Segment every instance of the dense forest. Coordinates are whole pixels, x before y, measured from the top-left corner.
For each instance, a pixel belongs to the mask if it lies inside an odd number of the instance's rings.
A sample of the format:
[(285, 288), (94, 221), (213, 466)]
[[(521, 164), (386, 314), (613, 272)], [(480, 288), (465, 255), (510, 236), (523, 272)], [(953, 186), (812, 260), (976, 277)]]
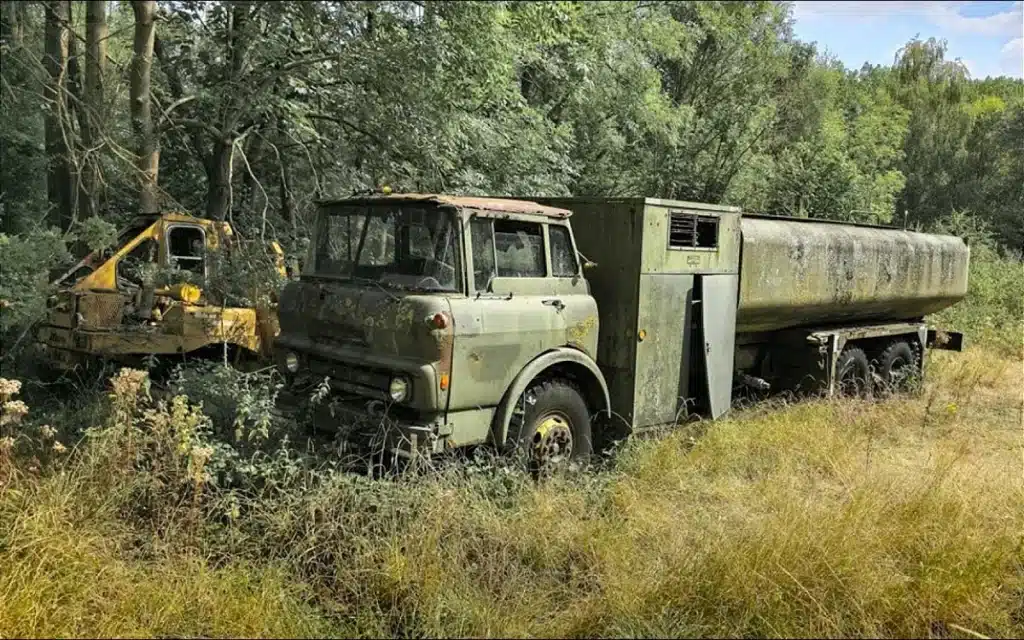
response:
[(275, 237), (292, 253), (301, 253), (312, 203), (318, 198), (386, 186), (406, 191), (501, 195), (640, 195), (737, 204), (750, 211), (949, 229), (991, 240), (1014, 252), (1024, 247), (1024, 82), (1013, 78), (971, 79), (961, 62), (948, 59), (942, 41), (909, 41), (889, 66), (849, 69), (793, 36), (791, 6), (776, 2), (309, 2), (87, 1), (2, 2), (2, 86), (0, 90), (0, 231), (4, 330), (21, 325), (32, 316), (41, 272), (67, 261), (72, 239), (96, 248), (111, 242), (119, 225), (135, 212), (174, 209), (231, 221), (243, 235)]

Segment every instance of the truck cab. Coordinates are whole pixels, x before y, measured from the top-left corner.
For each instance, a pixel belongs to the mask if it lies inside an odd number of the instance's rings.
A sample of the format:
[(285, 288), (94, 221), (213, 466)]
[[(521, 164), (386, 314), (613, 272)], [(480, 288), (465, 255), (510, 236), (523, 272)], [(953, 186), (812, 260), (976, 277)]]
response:
[(341, 432), (342, 441), (404, 455), (486, 443), (519, 452), (539, 463), (589, 455), (591, 448), (591, 418), (609, 408), (608, 387), (597, 365), (598, 309), (583, 275), (584, 263), (577, 250), (567, 210), (526, 201), (413, 194), (394, 194), (320, 202), (314, 238), (303, 274), (282, 291), (279, 312), (281, 332), (274, 344), (278, 366), (289, 379), (289, 396), (302, 403), (319, 389), (328, 391), (314, 407), (315, 424)]

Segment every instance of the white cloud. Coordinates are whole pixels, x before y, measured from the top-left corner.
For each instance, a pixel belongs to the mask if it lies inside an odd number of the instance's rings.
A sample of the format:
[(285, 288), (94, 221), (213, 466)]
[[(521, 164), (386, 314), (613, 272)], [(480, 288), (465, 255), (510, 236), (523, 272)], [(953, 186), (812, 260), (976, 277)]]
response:
[(926, 15), (935, 25), (946, 28), (953, 32), (998, 37), (1002, 36), (1007, 37), (1018, 36), (1022, 33), (1024, 16), (1022, 12), (1022, 2), (1016, 2), (1009, 10), (987, 16), (965, 16), (961, 14), (960, 10), (964, 3), (926, 3), (930, 5)]
[(1024, 28), (1024, 2), (1017, 1), (1005, 11), (987, 16), (967, 16), (962, 14), (962, 9), (970, 3), (962, 1), (904, 0), (873, 1), (856, 0), (831, 2), (817, 1), (793, 1), (793, 15), (796, 20), (812, 20), (818, 18), (846, 18), (861, 22), (871, 22), (889, 17), (898, 16), (919, 17), (933, 25), (955, 33), (1002, 37), (1020, 36)]
[(1017, 37), (1004, 45), (1000, 52), (1000, 69), (1002, 73), (1012, 77), (1020, 78), (1024, 77), (1024, 37)]

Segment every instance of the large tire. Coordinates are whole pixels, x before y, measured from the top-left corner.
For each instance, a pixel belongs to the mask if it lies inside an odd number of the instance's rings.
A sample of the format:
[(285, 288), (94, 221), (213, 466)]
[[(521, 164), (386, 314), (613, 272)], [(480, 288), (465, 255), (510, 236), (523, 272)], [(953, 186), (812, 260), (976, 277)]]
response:
[(592, 453), (592, 433), (589, 409), (582, 394), (577, 388), (566, 381), (556, 379), (542, 382), (531, 387), (520, 397), (514, 410), (508, 433), (508, 443), (521, 461), (525, 462), (530, 471), (536, 475), (565, 467), (570, 462), (585, 461)]
[(862, 397), (867, 396), (871, 388), (871, 373), (869, 361), (864, 351), (858, 347), (847, 347), (840, 355), (836, 364), (836, 380), (837, 390), (841, 395), (848, 396)]
[(895, 392), (905, 390), (908, 386), (910, 381), (919, 369), (919, 358), (914, 348), (905, 340), (896, 340), (888, 345), (878, 358), (878, 364), (880, 383), (885, 390)]

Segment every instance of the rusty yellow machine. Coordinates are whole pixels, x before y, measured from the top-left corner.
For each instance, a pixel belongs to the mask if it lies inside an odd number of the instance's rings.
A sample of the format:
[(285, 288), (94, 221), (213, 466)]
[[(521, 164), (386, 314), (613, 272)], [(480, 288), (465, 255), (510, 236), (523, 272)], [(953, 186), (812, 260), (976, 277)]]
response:
[[(122, 231), (112, 250), (91, 253), (54, 282), (60, 289), (50, 300), (46, 319), (39, 328), (37, 338), (57, 365), (67, 369), (94, 357), (131, 362), (147, 356), (192, 355), (219, 357), (229, 353), (235, 361), (256, 361), (269, 354), (278, 329), (276, 291), (261, 294), (251, 291), (242, 297), (224, 295), (214, 284), (227, 259), (243, 246), (228, 223), (193, 217), (180, 212), (138, 216)], [(287, 276), (283, 251), (278, 243), (271, 241), (258, 254), (267, 261), (268, 270), (283, 283)]]

